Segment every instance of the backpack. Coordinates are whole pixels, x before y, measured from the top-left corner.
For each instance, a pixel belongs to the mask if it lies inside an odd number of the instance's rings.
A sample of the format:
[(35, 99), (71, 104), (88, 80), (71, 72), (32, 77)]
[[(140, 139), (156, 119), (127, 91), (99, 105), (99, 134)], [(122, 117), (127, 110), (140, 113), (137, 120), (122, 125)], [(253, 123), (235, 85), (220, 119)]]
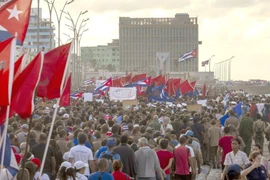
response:
[(111, 152), (113, 153), (108, 154), (104, 152), (102, 152), (100, 157), (108, 160), (108, 171), (106, 172), (111, 173), (112, 173), (112, 168), (113, 158), (115, 154), (118, 154), (115, 152)]
[(261, 127), (258, 127), (257, 122), (256, 124), (257, 130), (255, 136), (257, 138), (262, 138), (263, 136), (263, 131), (262, 129), (263, 123)]

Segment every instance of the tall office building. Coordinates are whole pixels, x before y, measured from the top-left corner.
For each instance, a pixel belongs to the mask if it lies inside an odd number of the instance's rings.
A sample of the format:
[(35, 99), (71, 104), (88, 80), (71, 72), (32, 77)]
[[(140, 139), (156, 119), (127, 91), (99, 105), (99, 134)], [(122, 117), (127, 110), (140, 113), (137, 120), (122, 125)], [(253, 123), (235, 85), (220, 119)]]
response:
[(198, 25), (197, 18), (190, 18), (188, 14), (184, 13), (176, 14), (174, 18), (141, 18), (119, 17), (119, 33), (120, 55), (120, 71), (135, 71), (139, 69), (146, 72), (156, 71), (157, 69), (156, 53), (161, 52), (170, 52), (170, 71), (185, 72), (198, 71), (198, 58), (194, 58), (182, 63), (178, 62), (180, 56), (197, 48), (198, 48)]
[[(53, 49), (55, 46), (55, 42), (54, 38), (55, 36), (54, 32), (55, 28), (52, 23), (49, 19), (43, 19), (42, 16), (42, 10), (40, 7), (39, 13), (39, 17), (40, 19), (39, 24), (40, 22), (39, 29), (39, 46), (40, 50), (44, 49), (45, 52), (50, 50), (50, 37), (51, 39), (51, 48)], [(38, 28), (37, 22), (38, 14), (38, 9), (36, 8), (32, 8), (31, 10), (29, 26), (27, 32), (26, 37), (24, 42), (23, 47), (27, 49), (34, 54), (38, 53), (37, 52), (38, 46), (38, 40), (37, 36)]]

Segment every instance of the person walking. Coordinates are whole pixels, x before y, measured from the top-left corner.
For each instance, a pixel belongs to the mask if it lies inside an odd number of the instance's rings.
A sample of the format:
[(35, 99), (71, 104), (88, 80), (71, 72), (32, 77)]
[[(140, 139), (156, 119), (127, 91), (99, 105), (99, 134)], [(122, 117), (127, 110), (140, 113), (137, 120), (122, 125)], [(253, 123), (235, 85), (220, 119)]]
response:
[(213, 169), (220, 168), (219, 163), (218, 165), (219, 160), (217, 155), (218, 143), (218, 142), (221, 137), (221, 131), (220, 127), (216, 126), (216, 120), (212, 120), (211, 123), (212, 126), (208, 129), (208, 133), (210, 149), (210, 159), (212, 163), (212, 167)]
[(254, 122), (250, 115), (250, 112), (247, 112), (245, 117), (241, 120), (239, 130), (239, 134), (242, 138), (245, 144), (245, 147), (243, 151), (247, 154), (250, 154), (252, 142), (252, 138), (249, 137), (252, 137), (253, 133), (253, 124)]
[(255, 142), (255, 144), (259, 144), (262, 148), (263, 147), (264, 141), (265, 128), (265, 124), (262, 120), (262, 118), (260, 114), (257, 114), (257, 122), (256, 120), (253, 124), (253, 138)]
[(128, 141), (128, 136), (125, 134), (120, 137), (120, 145), (114, 148), (114, 152), (115, 152), (119, 155), (123, 165), (123, 167), (122, 171), (127, 174), (131, 177), (135, 177), (135, 176), (137, 173), (137, 169), (135, 155), (134, 151), (127, 145)]
[(129, 174), (127, 174), (122, 171), (123, 165), (121, 161), (119, 160), (115, 160), (113, 163), (113, 171), (112, 175), (114, 178), (114, 180), (131, 180), (129, 176), (127, 175)]
[(91, 174), (90, 175), (88, 179), (89, 180), (114, 180), (113, 176), (109, 173), (107, 172), (108, 170), (108, 160), (103, 158), (101, 159), (99, 159), (97, 164), (98, 168), (98, 172), (95, 172)]
[(84, 175), (88, 177), (90, 174), (90, 170), (91, 168), (91, 172), (94, 172), (95, 170), (95, 165), (93, 157), (93, 154), (91, 149), (85, 146), (85, 141), (86, 143), (87, 138), (86, 134), (85, 134), (82, 132), (78, 134), (78, 142), (79, 144), (75, 146), (70, 149), (69, 157), (69, 161), (71, 164), (75, 164), (77, 161), (81, 161), (85, 163), (86, 164), (88, 164), (90, 168), (89, 170), (89, 168), (86, 168)]
[[(189, 148), (186, 147), (187, 143), (187, 139), (185, 136), (181, 136), (179, 142), (180, 140), (180, 146), (177, 146), (174, 151), (175, 167), (175, 171), (174, 176), (175, 174), (175, 180), (191, 180), (191, 176), (196, 173), (195, 170), (194, 165)], [(190, 166), (188, 165), (191, 165), (191, 174), (190, 171)]]
[(137, 176), (137, 180), (154, 180), (158, 179), (159, 180), (163, 180), (163, 175), (156, 152), (149, 147), (148, 140), (144, 137), (143, 137), (139, 139), (139, 150), (135, 152), (136, 161), (138, 169)]

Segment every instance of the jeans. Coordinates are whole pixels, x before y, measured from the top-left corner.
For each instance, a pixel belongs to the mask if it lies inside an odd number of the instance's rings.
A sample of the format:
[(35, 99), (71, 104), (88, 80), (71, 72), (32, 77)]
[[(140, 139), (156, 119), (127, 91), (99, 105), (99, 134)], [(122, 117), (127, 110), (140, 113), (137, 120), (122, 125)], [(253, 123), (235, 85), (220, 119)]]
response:
[(170, 180), (170, 174), (166, 174), (165, 178), (163, 179), (166, 180)]

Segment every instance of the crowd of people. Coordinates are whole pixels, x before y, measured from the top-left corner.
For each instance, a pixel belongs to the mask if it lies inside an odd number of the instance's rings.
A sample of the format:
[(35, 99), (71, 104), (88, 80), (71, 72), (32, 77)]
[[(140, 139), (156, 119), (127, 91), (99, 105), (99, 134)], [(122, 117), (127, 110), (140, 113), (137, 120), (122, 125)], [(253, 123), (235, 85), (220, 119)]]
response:
[[(263, 113), (256, 107), (256, 103), (261, 103), (262, 98), (265, 104), (264, 112), (269, 105), (270, 100), (265, 97), (254, 96), (252, 100), (241, 97), (231, 98), (230, 102), (224, 103), (224, 98), (220, 95), (219, 102), (208, 99), (207, 106), (200, 111), (187, 111), (186, 105), (193, 102), (187, 97), (182, 99), (169, 106), (164, 103), (146, 103), (144, 99), (140, 99), (138, 106), (124, 109), (121, 102), (114, 102), (107, 100), (103, 102), (87, 102), (79, 101), (69, 107), (62, 107), (58, 110), (49, 148), (45, 160), (45, 165), (41, 175), (40, 169), (54, 110), (53, 103), (37, 107), (31, 123), (32, 127), (29, 131), (29, 121), (22, 120), (17, 116), (10, 118), (7, 130), (13, 152), (20, 169), (15, 178), (26, 180), (114, 180), (128, 180), (132, 179), (143, 180), (194, 180), (201, 175), (202, 165), (208, 165), (215, 169), (222, 169), (221, 179), (231, 180), (244, 178), (251, 180), (266, 180), (269, 176), (269, 168), (268, 159), (263, 156), (263, 147), (265, 138), (270, 141), (270, 127), (268, 123), (268, 114)], [(231, 102), (246, 102), (242, 107), (243, 116), (237, 117), (233, 109), (236, 104)], [(227, 112), (230, 116), (222, 127), (220, 120)], [(6, 178), (7, 170), (3, 169), (1, 175), (1, 179)], [(27, 146), (28, 151), (25, 158), (25, 150)], [(29, 142), (26, 141), (29, 134)], [(24, 162), (24, 168), (21, 167)], [(268, 146), (270, 152), (270, 145)]]

